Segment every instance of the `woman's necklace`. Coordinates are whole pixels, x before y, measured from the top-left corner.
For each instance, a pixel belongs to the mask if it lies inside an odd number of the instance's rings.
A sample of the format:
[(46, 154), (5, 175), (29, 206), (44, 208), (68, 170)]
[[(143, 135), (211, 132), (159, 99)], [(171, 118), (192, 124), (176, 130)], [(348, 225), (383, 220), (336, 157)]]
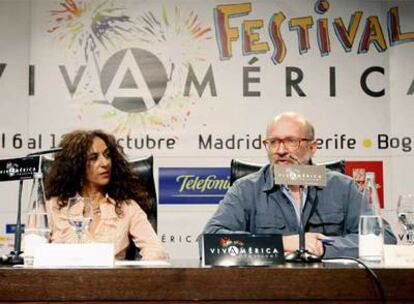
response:
[(92, 196), (92, 201), (93, 201), (97, 200), (97, 204), (92, 204), (93, 213), (94, 217), (96, 214), (96, 216), (100, 216), (101, 214), (101, 210), (100, 208), (101, 202), (104, 198), (106, 201), (107, 197), (105, 194), (105, 196), (98, 199), (94, 199)]
[(93, 215), (95, 215), (100, 216), (101, 214), (100, 206), (98, 205), (97, 207), (93, 207)]

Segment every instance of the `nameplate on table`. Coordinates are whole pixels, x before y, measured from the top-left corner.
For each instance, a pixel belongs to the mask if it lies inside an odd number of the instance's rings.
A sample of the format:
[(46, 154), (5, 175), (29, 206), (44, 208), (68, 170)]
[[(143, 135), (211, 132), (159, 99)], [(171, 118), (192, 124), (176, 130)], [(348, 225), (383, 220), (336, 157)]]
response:
[(34, 251), (34, 256), (33, 267), (45, 268), (68, 267), (112, 267), (114, 263), (114, 245), (111, 243), (81, 243), (77, 244), (55, 243), (48, 243), (44, 244), (39, 244)]
[(318, 186), (322, 187), (326, 186), (327, 182), (326, 177), (326, 170), (325, 166), (309, 165), (278, 165), (276, 163), (273, 167), (274, 173), (274, 180), (275, 184), (280, 185), (289, 185), (312, 186)]
[(284, 255), (283, 244), (281, 235), (275, 234), (258, 235), (252, 234), (204, 234), (202, 237), (201, 246), (202, 264), (205, 266), (267, 266), (284, 263)]
[(8, 159), (0, 159), (0, 181), (22, 180), (27, 179), (32, 179), (35, 173), (39, 172), (40, 158), (39, 156), (29, 156), (25, 157), (16, 158)]
[(385, 267), (406, 268), (414, 268), (414, 246), (410, 245), (384, 245), (384, 261)]

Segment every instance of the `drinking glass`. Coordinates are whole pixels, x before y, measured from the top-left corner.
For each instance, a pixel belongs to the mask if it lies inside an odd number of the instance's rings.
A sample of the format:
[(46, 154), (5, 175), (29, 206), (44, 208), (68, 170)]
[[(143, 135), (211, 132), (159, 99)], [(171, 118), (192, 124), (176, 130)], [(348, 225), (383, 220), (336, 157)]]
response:
[(359, 221), (359, 258), (366, 262), (381, 262), (383, 258), (384, 232), (383, 234), (383, 222), (381, 216), (377, 215), (361, 215)]
[(414, 244), (414, 194), (403, 194), (399, 196), (397, 208), (397, 215), (399, 221), (406, 231), (407, 237), (406, 239), (408, 244)]
[(82, 244), (83, 240), (84, 234), (92, 220), (93, 215), (93, 211), (90, 199), (86, 197), (76, 196), (77, 197), (72, 197), (68, 199), (68, 205), (67, 214), (69, 223), (72, 227), (76, 233), (78, 242)]

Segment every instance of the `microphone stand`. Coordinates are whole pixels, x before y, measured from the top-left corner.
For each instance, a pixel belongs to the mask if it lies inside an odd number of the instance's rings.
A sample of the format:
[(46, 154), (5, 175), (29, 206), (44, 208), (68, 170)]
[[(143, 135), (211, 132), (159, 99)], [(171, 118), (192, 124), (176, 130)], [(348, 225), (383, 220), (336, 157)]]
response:
[(299, 213), (299, 249), (286, 255), (284, 259), (288, 262), (305, 263), (320, 262), (321, 258), (305, 249), (305, 232), (303, 218), (303, 196), (304, 186), (300, 184), (299, 189), (299, 195), (300, 199), (299, 208), (300, 208)]
[(23, 258), (21, 255), (22, 254), (21, 247), (21, 236), (22, 232), (21, 217), (21, 206), (22, 196), (23, 182), (22, 178), (19, 182), (18, 198), (17, 215), (15, 230), (14, 235), (14, 250), (10, 252), (10, 254), (4, 257), (2, 257), (2, 262), (3, 264), (14, 265), (22, 264), (24, 263)]
[[(18, 197), (17, 216), (15, 229), (14, 236), (14, 247), (10, 254), (6, 256), (0, 257), (0, 263), (11, 265), (16, 265), (24, 263), (24, 258), (20, 255), (23, 253), (21, 249), (21, 240), (22, 234), (21, 211), (22, 198), (23, 186), (23, 179), (20, 179), (19, 182)], [(39, 157), (38, 171), (40, 171), (42, 167), (42, 160), (40, 156), (41, 155), (58, 152), (62, 150), (62, 148), (56, 148), (52, 149), (46, 150), (28, 154), (27, 157)]]
[[(305, 241), (305, 231), (303, 217), (303, 199), (304, 185), (299, 185), (299, 216), (299, 249), (286, 255), (285, 260), (289, 262), (304, 263), (320, 262), (322, 258), (306, 250)], [(301, 161), (293, 154), (289, 154), (289, 158), (290, 158), (300, 165), (303, 165)]]

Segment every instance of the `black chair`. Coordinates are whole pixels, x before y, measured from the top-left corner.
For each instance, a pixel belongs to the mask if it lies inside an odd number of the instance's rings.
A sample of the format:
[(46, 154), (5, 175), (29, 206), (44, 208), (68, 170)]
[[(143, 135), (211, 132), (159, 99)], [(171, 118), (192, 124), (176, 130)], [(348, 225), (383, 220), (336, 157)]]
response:
[(139, 176), (141, 184), (148, 193), (149, 195), (149, 199), (148, 203), (150, 207), (147, 213), (148, 219), (152, 225), (156, 233), (157, 231), (157, 198), (155, 185), (153, 173), (153, 156), (144, 157), (136, 159), (129, 161), (132, 171), (136, 173)]
[[(129, 161), (132, 171), (139, 175), (141, 184), (148, 193), (149, 195), (149, 199), (148, 203), (150, 207), (147, 213), (147, 217), (153, 228), (157, 233), (157, 198), (155, 185), (153, 171), (153, 156), (144, 157), (132, 160)], [(130, 240), (130, 243), (127, 249), (126, 254), (126, 260), (135, 260), (139, 255), (139, 251), (136, 247), (132, 240)], [(48, 172), (51, 166), (53, 159), (43, 156), (42, 159), (42, 171), (45, 176)]]
[[(251, 162), (244, 161), (236, 159), (232, 159), (231, 163), (230, 180), (231, 185), (238, 179), (249, 174), (257, 171), (265, 165)], [(339, 172), (343, 174), (345, 173), (345, 160), (335, 160), (326, 162), (318, 163), (318, 165), (323, 165), (327, 168), (331, 170)]]
[[(154, 231), (157, 232), (157, 200), (156, 191), (153, 173), (153, 156), (145, 157), (129, 161), (132, 171), (136, 173), (139, 176), (141, 184), (148, 193), (149, 195), (149, 199), (148, 203), (150, 207), (147, 212), (147, 216), (149, 221), (153, 227)], [(130, 243), (127, 249), (126, 254), (126, 260), (135, 260), (139, 257), (139, 251), (132, 240), (130, 238)]]

